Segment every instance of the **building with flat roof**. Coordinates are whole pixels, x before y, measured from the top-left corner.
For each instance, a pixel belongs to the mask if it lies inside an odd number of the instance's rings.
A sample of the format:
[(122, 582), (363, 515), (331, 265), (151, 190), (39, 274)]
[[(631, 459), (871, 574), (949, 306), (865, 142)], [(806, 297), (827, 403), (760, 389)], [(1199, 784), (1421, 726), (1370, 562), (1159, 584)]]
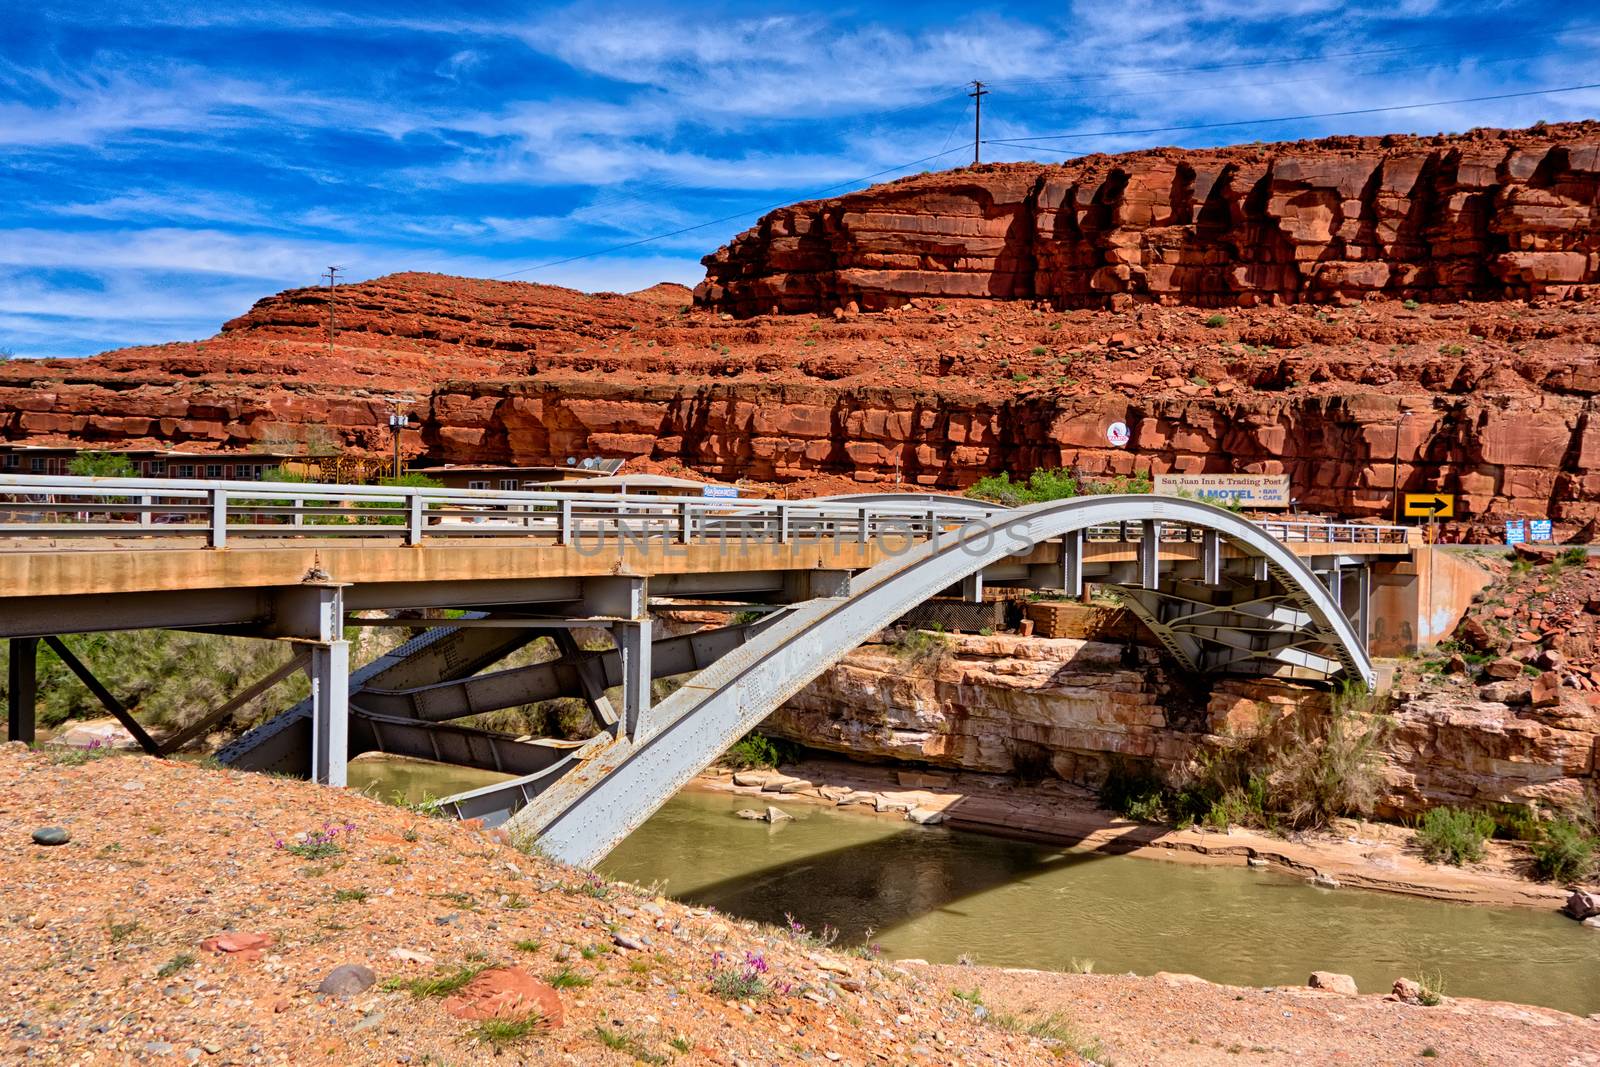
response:
[(0, 443), (0, 473), (68, 476), (73, 461), (82, 453), (89, 452), (122, 456), (128, 460), (136, 477), (250, 481), (260, 480), (266, 472), (291, 462), (303, 462), (305, 457), (276, 453), (202, 453), (160, 449), (88, 448), (66, 444), (18, 444)]

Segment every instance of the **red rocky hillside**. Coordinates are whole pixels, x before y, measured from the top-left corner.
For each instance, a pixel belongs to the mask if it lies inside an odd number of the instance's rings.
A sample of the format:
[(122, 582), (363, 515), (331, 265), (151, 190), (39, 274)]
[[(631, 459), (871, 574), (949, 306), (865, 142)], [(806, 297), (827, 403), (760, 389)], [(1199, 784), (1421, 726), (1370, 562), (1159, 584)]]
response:
[[(1360, 139), (1097, 158), (1063, 167), (1006, 165), (930, 175), (776, 213), (714, 257), (697, 306), (683, 287), (594, 295), (526, 283), (404, 273), (340, 288), (335, 353), (327, 353), (325, 289), (298, 289), (267, 297), (208, 341), (127, 349), (82, 359), (0, 363), (0, 439), (242, 450), (329, 428), (349, 448), (387, 450), (387, 397), (404, 397), (419, 426), (404, 447), (452, 461), (563, 463), (569, 455), (603, 455), (796, 493), (863, 486), (960, 489), (988, 472), (1068, 465), (1090, 475), (1146, 470), (1288, 472), (1305, 508), (1353, 516), (1387, 516), (1395, 460), (1405, 489), (1453, 491), (1479, 530), (1507, 515), (1551, 515), (1569, 536), (1600, 515), (1600, 303), (1596, 168), (1600, 123), (1518, 132), (1482, 131), (1455, 140)], [(1120, 419), (1134, 434), (1127, 449), (1108, 446), (1105, 427)]]

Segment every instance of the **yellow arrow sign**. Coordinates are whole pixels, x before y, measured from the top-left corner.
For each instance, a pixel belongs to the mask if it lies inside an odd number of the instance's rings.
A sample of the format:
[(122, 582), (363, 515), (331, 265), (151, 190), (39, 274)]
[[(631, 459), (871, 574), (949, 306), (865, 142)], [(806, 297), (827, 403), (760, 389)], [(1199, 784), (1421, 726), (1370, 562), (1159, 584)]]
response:
[(1455, 497), (1451, 494), (1427, 493), (1409, 493), (1404, 496), (1403, 513), (1406, 517), (1435, 518), (1449, 518), (1454, 516)]

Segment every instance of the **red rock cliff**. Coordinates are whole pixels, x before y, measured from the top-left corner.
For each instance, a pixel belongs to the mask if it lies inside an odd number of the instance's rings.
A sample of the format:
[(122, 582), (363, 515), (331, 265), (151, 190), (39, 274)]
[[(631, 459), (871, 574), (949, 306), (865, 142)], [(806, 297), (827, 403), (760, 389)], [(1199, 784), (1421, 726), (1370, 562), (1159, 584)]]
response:
[(695, 293), (699, 302), (737, 315), (893, 306), (912, 296), (1044, 299), (1059, 307), (1102, 307), (1133, 299), (1227, 307), (1341, 300), (1374, 294), (1431, 301), (1570, 295), (1600, 280), (1600, 123), (1586, 122), (1517, 131), (1481, 130), (1462, 137), (1355, 137), (1211, 150), (1160, 149), (1117, 156), (1094, 155), (1060, 165), (999, 164), (915, 177), (834, 199), (778, 209), (705, 260), (708, 276)]

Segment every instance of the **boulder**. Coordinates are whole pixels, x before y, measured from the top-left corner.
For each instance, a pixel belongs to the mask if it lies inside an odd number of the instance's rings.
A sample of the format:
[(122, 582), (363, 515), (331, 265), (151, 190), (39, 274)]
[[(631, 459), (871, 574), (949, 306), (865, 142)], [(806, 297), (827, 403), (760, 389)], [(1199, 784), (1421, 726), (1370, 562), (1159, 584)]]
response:
[(456, 1018), (466, 1020), (515, 1019), (538, 1013), (544, 1027), (552, 1029), (562, 1026), (564, 1013), (560, 998), (552, 987), (516, 967), (491, 968), (481, 972), (443, 1003), (445, 1011)]
[(1314, 971), (1310, 976), (1307, 983), (1310, 988), (1348, 995), (1354, 995), (1359, 992), (1355, 980), (1351, 976), (1334, 972), (1320, 971)]
[(1563, 912), (1573, 918), (1581, 921), (1600, 914), (1600, 891), (1578, 888), (1571, 891), (1563, 910)]
[(1485, 676), (1494, 680), (1512, 680), (1524, 677), (1523, 664), (1516, 659), (1506, 656), (1502, 656), (1489, 663), (1484, 669)]
[(36, 828), (32, 833), (31, 838), (34, 843), (43, 846), (57, 846), (67, 844), (71, 840), (69, 831), (63, 827), (53, 826)]
[(376, 979), (375, 973), (368, 967), (358, 964), (344, 964), (335, 968), (326, 975), (317, 988), (318, 993), (328, 995), (346, 997), (355, 995), (365, 991), (373, 985)]
[(1529, 693), (1529, 703), (1536, 708), (1552, 707), (1560, 703), (1561, 676), (1555, 671), (1545, 671), (1533, 680)]

